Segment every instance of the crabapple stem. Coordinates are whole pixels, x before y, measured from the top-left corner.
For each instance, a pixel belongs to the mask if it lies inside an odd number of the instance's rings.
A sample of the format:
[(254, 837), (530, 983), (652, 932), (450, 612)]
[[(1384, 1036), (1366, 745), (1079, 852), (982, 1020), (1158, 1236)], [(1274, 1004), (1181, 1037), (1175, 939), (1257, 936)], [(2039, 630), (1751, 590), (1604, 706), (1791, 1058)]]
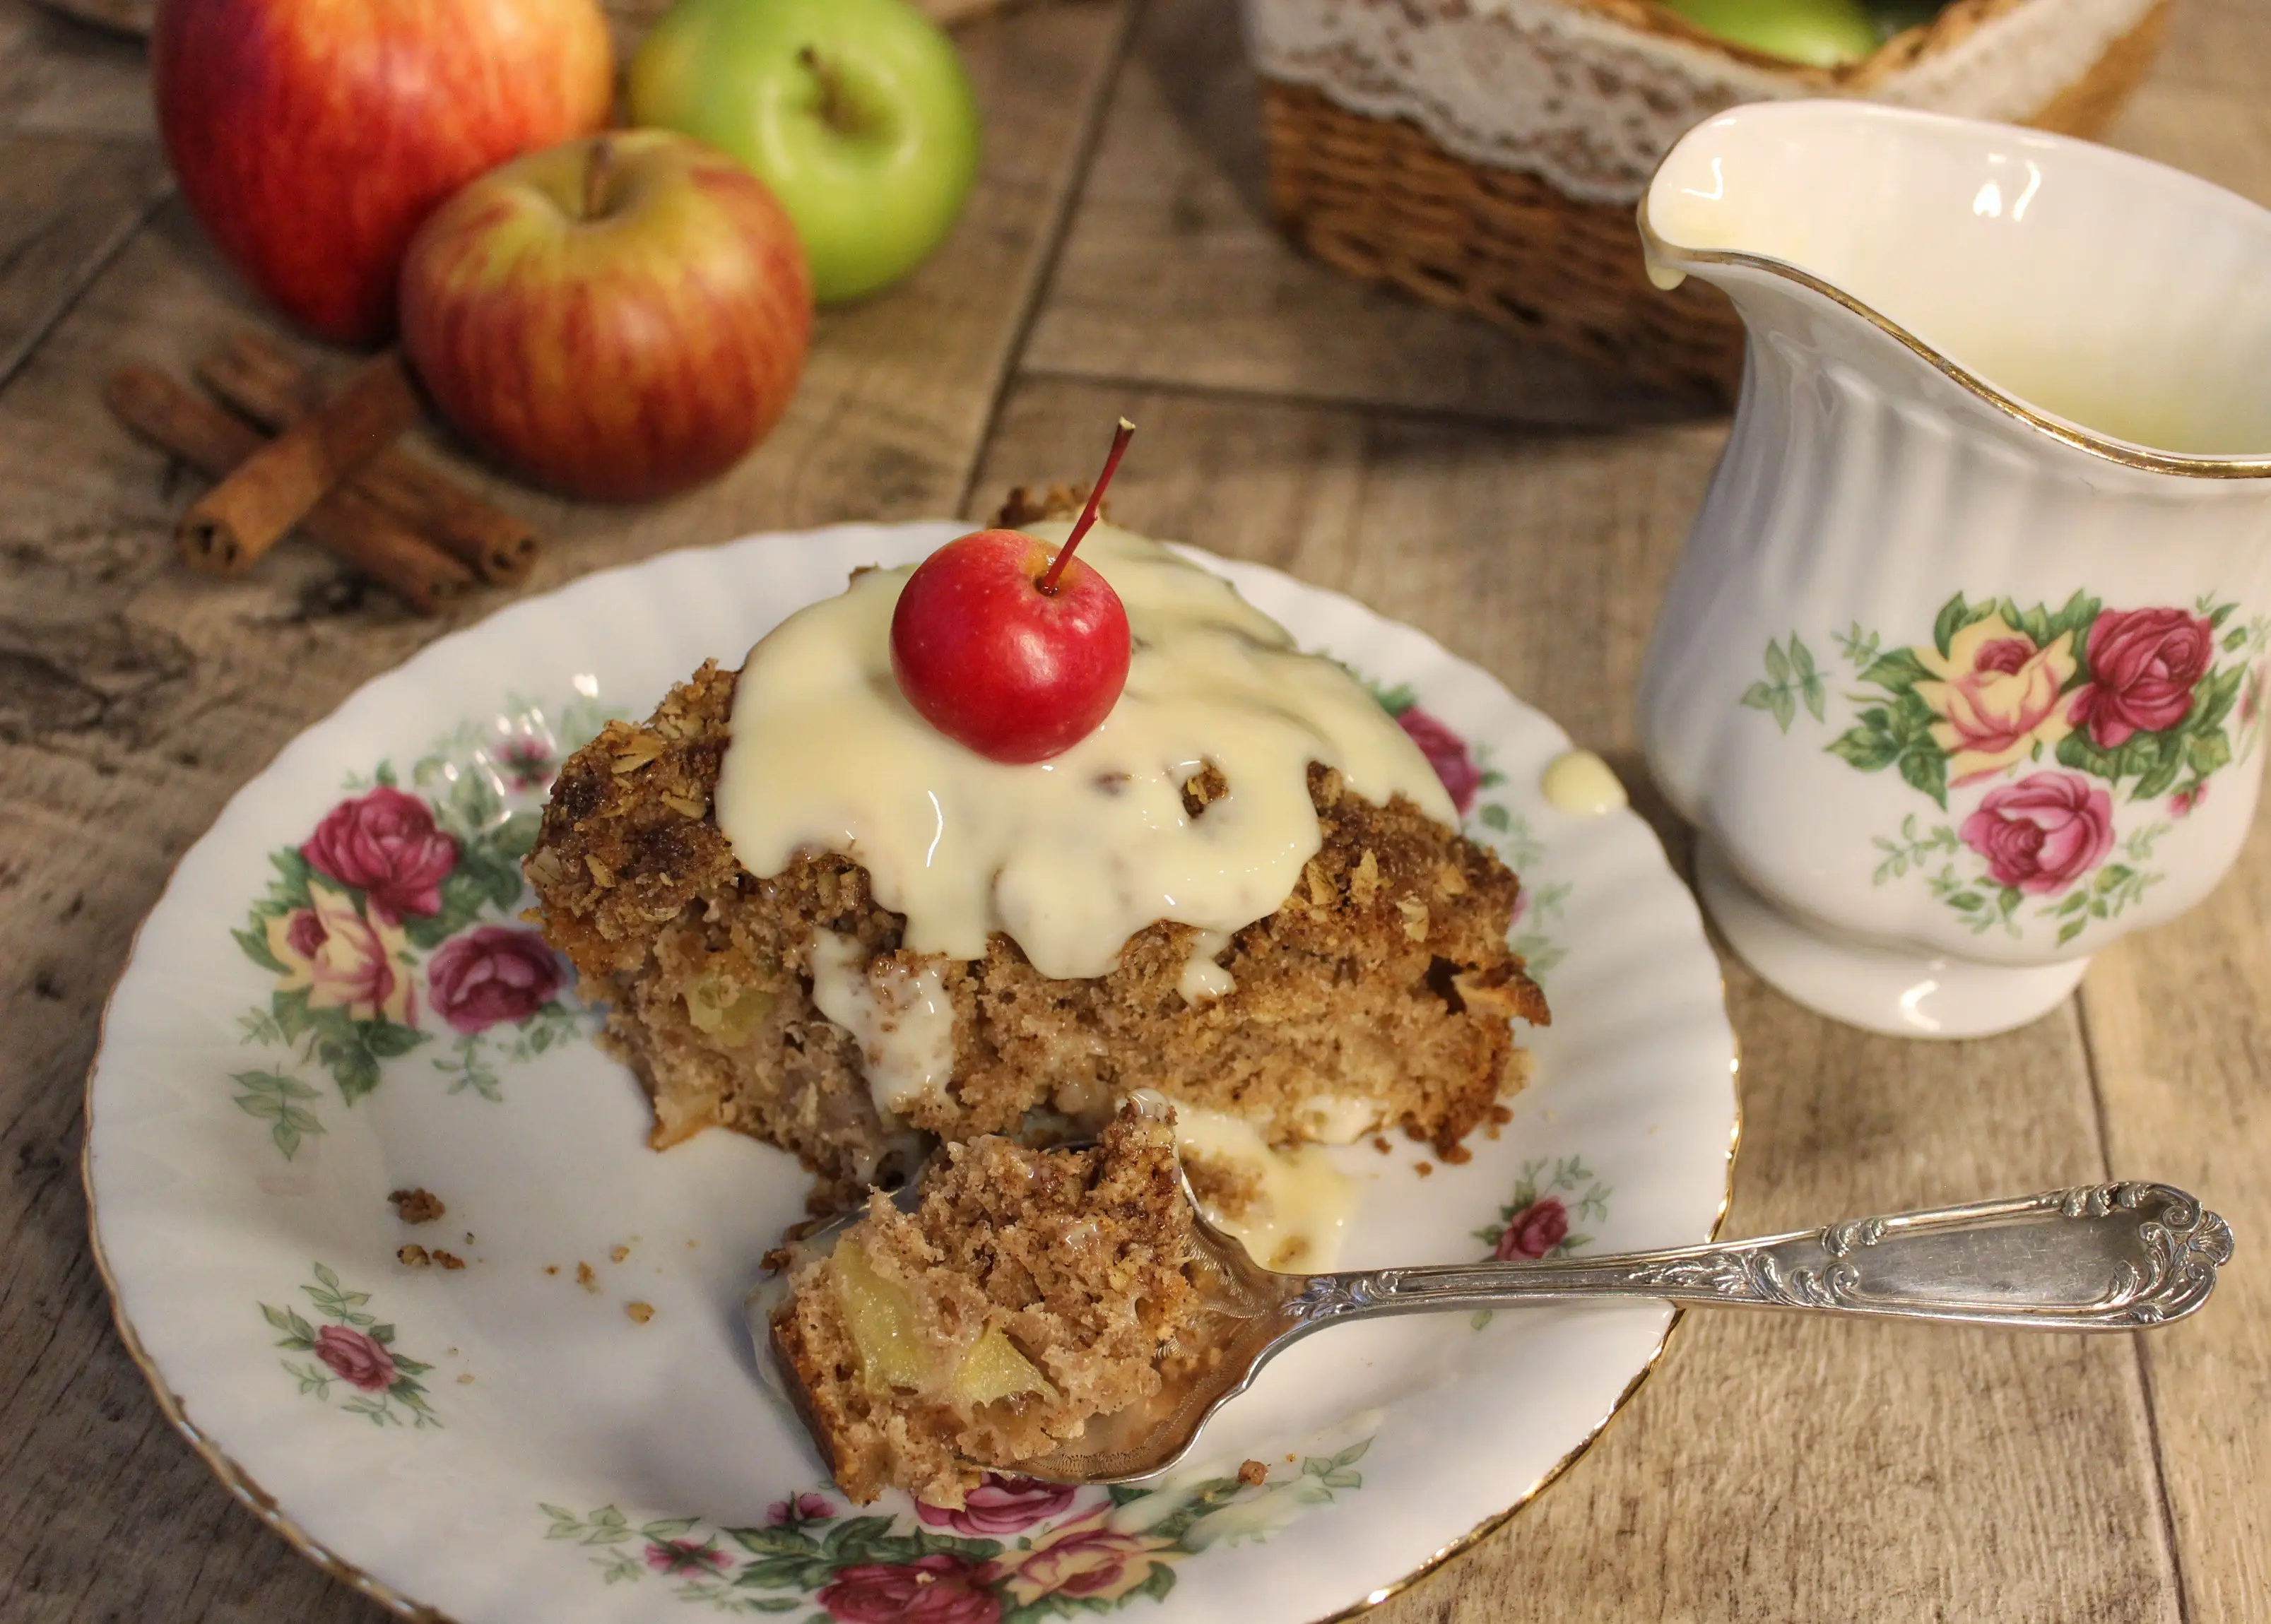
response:
[(1043, 595), (1054, 595), (1061, 575), (1076, 546), (1094, 523), (1106, 491), (1135, 432), (1135, 424), (1121, 417), (1102, 471), (1080, 516), (1047, 570), (1037, 580), (1037, 588)]

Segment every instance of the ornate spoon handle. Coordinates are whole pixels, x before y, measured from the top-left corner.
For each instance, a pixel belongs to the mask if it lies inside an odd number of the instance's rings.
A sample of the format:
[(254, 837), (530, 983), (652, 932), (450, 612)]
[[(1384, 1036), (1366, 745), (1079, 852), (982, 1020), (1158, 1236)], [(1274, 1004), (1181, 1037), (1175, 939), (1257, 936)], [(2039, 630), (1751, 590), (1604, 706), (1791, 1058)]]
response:
[(2233, 1248), (2229, 1226), (2186, 1193), (2162, 1184), (2123, 1183), (1839, 1223), (1817, 1230), (1717, 1245), (1556, 1261), (1409, 1267), (1314, 1276), (1284, 1310), (1305, 1330), (1352, 1316), (1603, 1298), (1647, 1298), (1703, 1305), (1755, 1306), (2073, 1330), (2142, 1328), (2182, 1317), (2203, 1303)]

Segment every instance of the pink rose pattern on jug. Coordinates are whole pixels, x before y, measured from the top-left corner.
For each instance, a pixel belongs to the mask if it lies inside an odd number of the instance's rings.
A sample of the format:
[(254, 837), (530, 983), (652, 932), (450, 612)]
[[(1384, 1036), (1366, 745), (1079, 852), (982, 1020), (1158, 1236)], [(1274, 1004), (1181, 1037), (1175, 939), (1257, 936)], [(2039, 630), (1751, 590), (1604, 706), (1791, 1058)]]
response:
[(423, 1068), (447, 1080), (447, 1091), (502, 1100), (502, 1065), (525, 1062), (571, 1035), (580, 1017), (569, 998), (567, 968), (538, 933), (517, 921), (524, 899), (520, 862), (535, 837), (542, 798), (561, 760), (605, 719), (594, 705), (566, 707), (555, 732), (542, 708), (526, 705), (483, 729), (469, 723), (414, 764), (406, 789), (389, 762), (354, 782), (299, 843), (270, 853), (273, 877), (235, 938), (248, 959), (274, 976), (266, 1002), (239, 1019), (246, 1045), (285, 1051), (266, 1067), (234, 1073), (238, 1108), (267, 1125), (274, 1146), (289, 1160), (307, 1137), (326, 1131), (318, 1107), (325, 1080), (348, 1107), (379, 1086), (385, 1063), (436, 1042), (446, 1047)]
[[(2191, 607), (2111, 608), (2080, 591), (2059, 608), (1953, 596), (1938, 614), (1930, 641), (1891, 649), (1857, 624), (1831, 639), (1852, 671), (1851, 723), (1824, 747), (1862, 772), (1893, 771), (1947, 815), (1909, 814), (1895, 832), (1873, 836), (1878, 886), (1917, 876), (1976, 933), (2052, 931), (2060, 947), (2135, 904), (2163, 876), (2151, 866), (2155, 844), (2204, 801), (2215, 774), (2251, 757), (2260, 737), (2271, 615), (2239, 620), (2236, 604), (2208, 596)], [(1832, 679), (1797, 632), (1766, 647), (1766, 673), (1740, 699), (1789, 733), (1801, 708), (1817, 723), (1828, 723)], [(2117, 829), (2120, 806), (2147, 811)]]

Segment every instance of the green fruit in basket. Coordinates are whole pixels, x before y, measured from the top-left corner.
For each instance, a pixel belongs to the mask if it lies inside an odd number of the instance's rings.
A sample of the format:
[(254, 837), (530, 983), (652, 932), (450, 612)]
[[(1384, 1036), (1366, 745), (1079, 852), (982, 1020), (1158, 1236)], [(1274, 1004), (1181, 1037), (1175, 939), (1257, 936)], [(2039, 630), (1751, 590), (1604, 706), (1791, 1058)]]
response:
[(823, 303), (851, 300), (882, 289), (909, 273), (939, 245), (957, 218), (976, 176), (979, 120), (970, 84), (949, 37), (907, 0), (683, 0), (650, 33), (631, 64), (628, 100), (633, 122), (677, 129), (740, 159), (771, 187), (792, 217), (808, 253), (816, 298)]
[(1870, 55), (1880, 42), (1878, 30), (1855, 0), (1657, 0), (1667, 10), (1723, 40), (1768, 55), (1817, 67), (1835, 67)]
[(1944, 8), (1947, 0), (1869, 0), (1868, 11), (1881, 37), (1888, 39), (1909, 29), (1931, 23)]

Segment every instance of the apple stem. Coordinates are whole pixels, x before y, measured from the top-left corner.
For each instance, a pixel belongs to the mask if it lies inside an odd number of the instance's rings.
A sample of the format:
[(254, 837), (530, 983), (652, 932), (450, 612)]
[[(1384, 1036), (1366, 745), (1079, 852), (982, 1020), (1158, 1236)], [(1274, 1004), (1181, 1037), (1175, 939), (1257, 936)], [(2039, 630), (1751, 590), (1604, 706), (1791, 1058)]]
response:
[(1054, 595), (1062, 575), (1077, 545), (1096, 522), (1101, 501), (1136, 427), (1123, 417), (1119, 421), (1113, 441), (1102, 471), (1080, 516), (1050, 566), (1035, 584), (1043, 595)]
[(824, 123), (844, 134), (857, 135), (862, 132), (863, 122), (844, 91), (841, 78), (834, 66), (811, 45), (800, 48), (797, 60), (815, 78), (821, 91), (820, 115)]
[(610, 140), (603, 136), (594, 141), (591, 148), (584, 179), (582, 203), (584, 219), (590, 220), (600, 218), (606, 210), (607, 183), (612, 175), (613, 151)]

